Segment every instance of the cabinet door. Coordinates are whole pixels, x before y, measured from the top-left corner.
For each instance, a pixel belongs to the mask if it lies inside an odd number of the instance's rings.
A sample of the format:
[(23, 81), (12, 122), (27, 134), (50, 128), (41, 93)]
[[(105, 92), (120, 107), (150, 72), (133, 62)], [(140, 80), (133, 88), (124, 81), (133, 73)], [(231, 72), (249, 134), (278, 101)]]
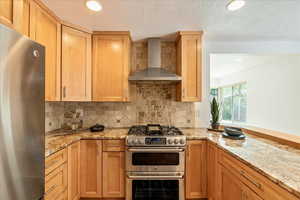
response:
[(221, 166), (221, 183), (220, 181), (221, 187), (221, 199), (224, 200), (245, 200), (244, 196), (243, 195), (243, 191), (242, 184), (238, 178), (227, 169), (225, 167)]
[(93, 38), (93, 95), (93, 101), (113, 101), (117, 102), (128, 101), (129, 90), (128, 87), (129, 59), (130, 41), (128, 36), (108, 35), (94, 35)]
[(78, 200), (80, 197), (80, 142), (78, 142), (73, 144), (68, 147), (68, 200)]
[(101, 185), (102, 179), (102, 141), (92, 140), (85, 140), (81, 141), (81, 176), (81, 197), (92, 198), (101, 198), (102, 196), (102, 183)]
[(61, 24), (56, 21), (56, 19), (49, 14), (33, 1), (30, 1), (30, 36), (32, 39), (45, 46), (45, 95), (46, 101), (60, 101), (60, 93), (61, 83), (60, 85), (61, 77), (60, 79), (61, 73), (60, 61), (61, 55)]
[(103, 152), (103, 197), (106, 198), (125, 198), (125, 169), (124, 167), (125, 163), (124, 156), (124, 152)]
[(63, 26), (62, 31), (62, 90), (62, 101), (91, 101), (91, 39), (91, 34), (85, 33), (74, 29), (69, 27)]
[(220, 168), (218, 164), (218, 148), (214, 145), (208, 142), (207, 145), (207, 168), (208, 186), (207, 185), (208, 192), (208, 196), (210, 199), (211, 200), (218, 200), (219, 198), (219, 189), (218, 184), (219, 176), (219, 170)]
[(17, 30), (20, 28), (22, 17), (22, 6), (23, 0), (1, 0), (0, 3), (0, 23), (4, 24), (4, 25), (8, 26)]
[(187, 199), (191, 199), (206, 198), (207, 196), (207, 182), (206, 149), (206, 141), (202, 141), (196, 140), (194, 141), (188, 141), (188, 143), (186, 155), (186, 197)]
[(177, 89), (177, 96), (179, 101), (188, 102), (194, 102), (201, 101), (202, 95), (202, 66), (201, 37), (200, 33), (196, 34), (184, 33), (180, 38), (178, 45), (178, 60), (177, 73), (182, 76), (182, 80)]
[(67, 179), (67, 163), (64, 163), (58, 167), (53, 171), (45, 177), (45, 194), (44, 199), (47, 200), (55, 200), (62, 199), (62, 198), (67, 191), (68, 180)]

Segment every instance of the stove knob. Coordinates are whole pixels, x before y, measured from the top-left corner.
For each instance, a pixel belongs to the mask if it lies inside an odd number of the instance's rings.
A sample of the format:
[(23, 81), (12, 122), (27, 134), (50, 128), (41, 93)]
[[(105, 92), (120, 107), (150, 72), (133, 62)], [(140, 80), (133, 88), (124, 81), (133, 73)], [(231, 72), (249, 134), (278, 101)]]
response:
[(173, 140), (172, 139), (168, 139), (168, 144), (173, 144)]
[(140, 143), (139, 142), (138, 138), (137, 140), (136, 138), (133, 143), (136, 144)]
[(142, 144), (142, 140), (140, 138), (138, 141), (138, 144)]
[(177, 140), (176, 138), (174, 141), (175, 144), (178, 144), (179, 142), (178, 138)]
[(180, 144), (183, 144), (181, 145), (185, 144), (185, 140), (184, 139), (180, 139)]

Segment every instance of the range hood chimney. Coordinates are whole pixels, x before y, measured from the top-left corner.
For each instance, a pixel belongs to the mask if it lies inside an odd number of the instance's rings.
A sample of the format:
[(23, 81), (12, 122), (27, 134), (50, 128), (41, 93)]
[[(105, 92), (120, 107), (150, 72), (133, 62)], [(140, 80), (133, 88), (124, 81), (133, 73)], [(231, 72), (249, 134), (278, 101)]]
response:
[(150, 38), (152, 39), (148, 39), (148, 66), (149, 67), (144, 70), (136, 72), (133, 75), (129, 76), (129, 80), (132, 81), (180, 81), (181, 77), (173, 73), (169, 72), (162, 68), (161, 67), (161, 40), (158, 38)]

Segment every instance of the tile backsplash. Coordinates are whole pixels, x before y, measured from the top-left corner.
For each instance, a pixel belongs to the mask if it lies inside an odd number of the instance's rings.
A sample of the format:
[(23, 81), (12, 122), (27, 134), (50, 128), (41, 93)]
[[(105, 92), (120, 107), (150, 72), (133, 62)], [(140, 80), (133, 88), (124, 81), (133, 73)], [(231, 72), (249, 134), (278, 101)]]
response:
[[(90, 102), (46, 102), (46, 132), (64, 127), (73, 123), (80, 123), (81, 120), (84, 127), (89, 127), (97, 123), (105, 125), (107, 127), (129, 127), (137, 124), (158, 123), (168, 125), (173, 125), (179, 127), (197, 127), (197, 121), (198, 117), (196, 116), (199, 111), (196, 112), (197, 108), (196, 103), (188, 103), (176, 102), (176, 88), (175, 84), (168, 84), (160, 82), (149, 82), (143, 83), (130, 84), (130, 93), (131, 101), (127, 103)], [(133, 44), (132, 53), (132, 66), (131, 71), (140, 70), (147, 67), (147, 42), (139, 42)], [(170, 71), (175, 72), (176, 68), (176, 47), (175, 42), (162, 42), (162, 67)]]

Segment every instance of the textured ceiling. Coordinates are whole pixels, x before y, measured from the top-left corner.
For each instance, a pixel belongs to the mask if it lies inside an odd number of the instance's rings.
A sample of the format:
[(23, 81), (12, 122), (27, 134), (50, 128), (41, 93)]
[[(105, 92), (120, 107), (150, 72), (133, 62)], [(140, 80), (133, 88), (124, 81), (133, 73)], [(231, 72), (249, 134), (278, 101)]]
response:
[(279, 63), (283, 61), (288, 61), (292, 63), (300, 63), (300, 55), (298, 54), (278, 54), (274, 55), (270, 54), (271, 55), (263, 54), (212, 54), (210, 55), (211, 69), (211, 74), (210, 74), (212, 79), (221, 78), (225, 76), (233, 74), (239, 72), (248, 70), (252, 68), (257, 67), (272, 66), (272, 63)]
[(48, 6), (52, 10), (61, 18), (74, 24), (80, 25), (93, 30), (130, 30), (134, 40), (144, 39), (150, 37), (158, 37), (168, 35), (179, 30), (204, 30), (208, 39), (219, 40), (291, 40), (300, 40), (300, 0), (247, 0), (245, 7), (235, 12), (229, 12), (224, 8), (229, 0), (100, 0), (103, 6), (103, 10), (98, 13), (91, 12), (84, 7), (84, 0), (43, 0)]

